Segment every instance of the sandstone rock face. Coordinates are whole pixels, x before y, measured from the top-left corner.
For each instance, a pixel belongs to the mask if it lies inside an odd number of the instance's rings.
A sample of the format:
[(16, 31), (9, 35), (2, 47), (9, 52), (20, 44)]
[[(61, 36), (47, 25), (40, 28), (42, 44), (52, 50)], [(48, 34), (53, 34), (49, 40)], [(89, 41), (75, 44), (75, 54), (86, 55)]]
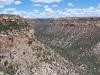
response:
[(13, 15), (5, 14), (0, 14), (0, 24), (6, 25), (12, 23), (18, 23), (16, 24), (20, 25), (18, 24), (23, 25), (27, 24), (27, 23), (24, 18), (21, 17), (17, 15)]
[(91, 18), (87, 17), (83, 17), (79, 18), (81, 17), (75, 17), (77, 18), (74, 17), (72, 18), (65, 18), (51, 19), (34, 19), (29, 21), (33, 21), (35, 24), (44, 25), (54, 25), (52, 26), (57, 25), (62, 25), (60, 26), (65, 25), (69, 25), (71, 26), (78, 25), (76, 26), (80, 25), (78, 26), (85, 25), (94, 25), (99, 26), (100, 22), (100, 17), (93, 17), (95, 18), (89, 17)]

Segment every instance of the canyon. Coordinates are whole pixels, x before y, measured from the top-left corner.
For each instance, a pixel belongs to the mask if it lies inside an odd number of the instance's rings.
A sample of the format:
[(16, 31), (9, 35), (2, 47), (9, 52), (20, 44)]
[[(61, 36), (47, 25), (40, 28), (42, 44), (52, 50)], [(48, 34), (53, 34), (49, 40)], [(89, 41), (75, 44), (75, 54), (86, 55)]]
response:
[(29, 19), (23, 18), (17, 15), (1, 14), (0, 17), (0, 75), (100, 75), (100, 18), (98, 17), (93, 17), (95, 18), (89, 17), (75, 17), (65, 18), (61, 18), (37, 19)]

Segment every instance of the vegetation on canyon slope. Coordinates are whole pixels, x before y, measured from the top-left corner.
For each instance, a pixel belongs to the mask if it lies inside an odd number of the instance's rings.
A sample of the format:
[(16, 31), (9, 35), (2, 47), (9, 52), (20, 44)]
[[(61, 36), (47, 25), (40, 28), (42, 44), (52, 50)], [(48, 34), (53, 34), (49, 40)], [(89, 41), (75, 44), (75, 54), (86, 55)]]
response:
[[(59, 75), (100, 75), (100, 54), (97, 50), (99, 50), (100, 48), (97, 47), (97, 45), (100, 41), (100, 28), (96, 26), (92, 25), (80, 25), (77, 23), (79, 25), (70, 24), (66, 24), (65, 22), (67, 22), (65, 18), (64, 20), (64, 24), (62, 26), (63, 20), (56, 21), (52, 20), (51, 19), (49, 24), (49, 18), (48, 21), (44, 20), (45, 21), (34, 20), (32, 21), (32, 20), (26, 22), (22, 24), (15, 23), (1, 24), (0, 27), (0, 33), (5, 32), (11, 31), (12, 35), (5, 37), (7, 36), (1, 36), (0, 40), (4, 40), (2, 41), (0, 41), (1, 44), (3, 44), (0, 49), (1, 53), (0, 63), (0, 71), (3, 71), (4, 74), (15, 75), (31, 75), (36, 73), (38, 75), (54, 75), (52, 74)], [(27, 25), (29, 25), (31, 21), (33, 22), (32, 23), (33, 30), (35, 31), (34, 33), (30, 32), (30, 28), (29, 28), (23, 32), (21, 32), (21, 29), (27, 28)], [(13, 30), (17, 30), (19, 31), (18, 34), (20, 35), (13, 36)], [(13, 41), (11, 41), (10, 42), (9, 37), (13, 38)], [(3, 41), (7, 40), (7, 44)], [(93, 49), (96, 49), (96, 51), (94, 51)], [(6, 58), (6, 62), (5, 60), (4, 58)], [(8, 53), (8, 56), (6, 56), (7, 54)], [(56, 22), (56, 23), (53, 22), (57, 21)], [(5, 40), (2, 39), (5, 38)], [(11, 45), (10, 47), (8, 46)], [(8, 52), (7, 51), (8, 48)]]

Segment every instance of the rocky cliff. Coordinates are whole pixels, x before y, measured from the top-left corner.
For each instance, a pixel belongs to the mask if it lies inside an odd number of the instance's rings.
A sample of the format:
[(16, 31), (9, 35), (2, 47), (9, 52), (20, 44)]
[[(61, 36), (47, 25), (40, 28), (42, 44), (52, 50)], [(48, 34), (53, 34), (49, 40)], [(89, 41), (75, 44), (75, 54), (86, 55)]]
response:
[[(4, 16), (6, 16), (6, 22), (1, 15), (0, 19), (2, 19), (0, 26), (1, 30), (0, 31), (0, 75), (100, 75), (100, 55), (100, 43), (99, 45), (100, 37), (100, 28), (97, 26), (93, 24), (94, 25), (79, 25), (68, 23), (67, 24), (67, 20), (65, 21), (66, 23), (63, 23), (62, 19), (59, 19), (59, 20), (55, 22), (55, 19), (50, 19), (46, 20), (40, 19), (42, 20), (37, 19), (31, 20), (24, 19), (20, 17), (13, 15), (3, 15)], [(14, 19), (9, 19), (11, 17)], [(13, 17), (17, 17), (17, 19), (15, 18)]]
[[(55, 50), (55, 52), (59, 53), (60, 55), (66, 59), (70, 60), (71, 61), (75, 64), (77, 65), (81, 65), (83, 64), (87, 65), (89, 71), (87, 71), (89, 72), (85, 74), (88, 75), (98, 75), (100, 74), (99, 69), (100, 71), (100, 44), (99, 46), (100, 40), (100, 26), (99, 28), (100, 19), (98, 18), (66, 18), (64, 19), (50, 19), (46, 20), (45, 18), (45, 20), (41, 19), (34, 21), (36, 22), (35, 26), (34, 24), (35, 34), (38, 40), (39, 40), (47, 46), (48, 46)], [(78, 75), (86, 75), (81, 73)]]

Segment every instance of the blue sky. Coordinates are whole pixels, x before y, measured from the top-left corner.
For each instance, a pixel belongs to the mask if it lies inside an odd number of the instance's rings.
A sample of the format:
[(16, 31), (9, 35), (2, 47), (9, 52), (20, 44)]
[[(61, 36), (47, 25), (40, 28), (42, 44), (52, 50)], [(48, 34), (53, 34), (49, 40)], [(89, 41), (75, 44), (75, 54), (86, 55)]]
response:
[(19, 15), (26, 18), (50, 18), (65, 17), (93, 17), (95, 16), (100, 17), (100, 0), (0, 0), (0, 14), (12, 14)]

